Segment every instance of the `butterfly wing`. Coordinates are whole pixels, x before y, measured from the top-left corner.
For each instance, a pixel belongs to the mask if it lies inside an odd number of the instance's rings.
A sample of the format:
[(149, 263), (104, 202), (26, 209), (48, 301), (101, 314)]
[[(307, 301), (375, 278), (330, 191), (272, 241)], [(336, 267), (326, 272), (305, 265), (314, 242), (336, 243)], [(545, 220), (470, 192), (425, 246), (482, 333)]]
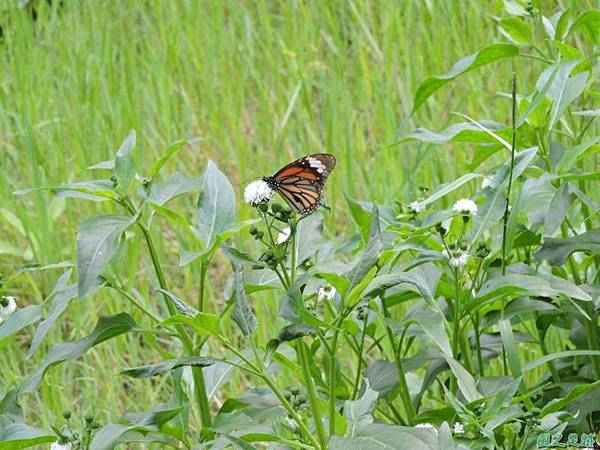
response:
[(293, 210), (298, 213), (304, 215), (314, 212), (322, 204), (322, 192), (327, 178), (335, 166), (336, 160), (333, 155), (320, 153), (306, 156), (291, 163), (281, 169), (272, 177), (268, 177), (266, 180), (286, 201)]

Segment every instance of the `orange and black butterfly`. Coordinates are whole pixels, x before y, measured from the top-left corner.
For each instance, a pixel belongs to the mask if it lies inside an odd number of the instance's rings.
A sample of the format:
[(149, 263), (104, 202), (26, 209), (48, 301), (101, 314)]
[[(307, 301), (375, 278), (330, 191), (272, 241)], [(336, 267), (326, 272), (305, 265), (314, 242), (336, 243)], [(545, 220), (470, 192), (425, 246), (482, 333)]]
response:
[(303, 215), (311, 214), (321, 205), (323, 197), (322, 193), (326, 179), (335, 167), (336, 161), (335, 156), (328, 154), (320, 153), (306, 156), (295, 161), (280, 169), (275, 175), (268, 177), (263, 177), (263, 181), (267, 183), (269, 187), (279, 193), (296, 213)]

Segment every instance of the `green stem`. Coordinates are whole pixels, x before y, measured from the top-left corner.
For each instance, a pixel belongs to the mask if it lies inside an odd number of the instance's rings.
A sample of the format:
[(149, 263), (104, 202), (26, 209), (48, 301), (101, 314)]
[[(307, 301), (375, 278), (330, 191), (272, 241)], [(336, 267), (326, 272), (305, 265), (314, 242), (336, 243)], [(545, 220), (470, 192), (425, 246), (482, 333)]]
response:
[(106, 285), (120, 293), (123, 296), (131, 303), (146, 315), (156, 322), (161, 324), (162, 320), (155, 315), (131, 295), (126, 291), (110, 282), (107, 282)]
[(327, 438), (321, 418), (319, 403), (313, 382), (310, 371), (310, 363), (308, 355), (308, 350), (304, 341), (302, 338), (297, 340), (297, 345), (298, 355), (302, 369), (305, 383), (305, 387), (308, 395), (314, 421), (320, 445), (323, 449), (327, 448)]
[(329, 434), (330, 438), (335, 435), (336, 401), (336, 361), (335, 354), (336, 356), (336, 349), (340, 331), (341, 321), (337, 320), (334, 326), (335, 327), (331, 346), (331, 351), (329, 354), (330, 359), (329, 376), (329, 390), (328, 394), (329, 408)]
[(352, 400), (356, 399), (360, 383), (363, 359), (363, 355), (365, 339), (367, 323), (368, 313), (366, 313), (363, 321), (363, 325), (360, 344), (357, 353), (358, 358), (357, 367), (356, 377), (355, 379), (354, 386), (351, 398)]
[[(210, 409), (206, 392), (205, 383), (201, 367), (192, 367), (192, 373), (194, 381), (194, 388), (200, 415), (200, 426), (206, 429), (211, 426), (212, 420)], [(155, 246), (149, 229), (142, 224), (137, 222), (144, 235), (148, 247), (155, 272), (161, 289), (168, 290), (166, 282)], [(183, 327), (180, 324), (176, 329), (184, 346), (186, 353), (193, 357), (194, 354), (194, 344)], [(167, 307), (171, 316), (176, 314), (176, 309), (171, 300), (165, 297)], [(210, 438), (210, 434), (206, 436)]]
[[(401, 356), (399, 351), (400, 349), (396, 346), (393, 332), (389, 326), (386, 327), (389, 341), (394, 353), (394, 357), (399, 377), (400, 393), (403, 404), (407, 417), (406, 421), (410, 427), (412, 426), (415, 413), (409, 391), (404, 370), (402, 365)], [(384, 316), (389, 319), (390, 315), (385, 302), (381, 302)]]

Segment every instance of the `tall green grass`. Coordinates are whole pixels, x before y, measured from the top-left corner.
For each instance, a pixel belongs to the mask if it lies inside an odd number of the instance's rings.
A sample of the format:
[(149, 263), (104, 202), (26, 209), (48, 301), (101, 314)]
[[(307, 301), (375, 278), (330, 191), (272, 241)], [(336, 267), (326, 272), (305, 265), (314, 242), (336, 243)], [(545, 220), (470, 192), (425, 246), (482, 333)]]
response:
[[(409, 202), (419, 195), (418, 186), (432, 187), (463, 173), (472, 156), (465, 145), (434, 147), (415, 142), (392, 147), (400, 124), (410, 110), (414, 88), (425, 76), (445, 72), (456, 60), (501, 37), (491, 19), (496, 2), (452, 1), (337, 1), (319, 2), (283, 1), (100, 1), (39, 2), (36, 22), (25, 10), (10, 7), (0, 18), (4, 33), (0, 49), (0, 273), (7, 273), (26, 262), (48, 263), (73, 257), (77, 221), (98, 211), (107, 211), (105, 204), (72, 203), (40, 193), (26, 198), (11, 195), (15, 189), (56, 185), (81, 178), (87, 166), (112, 157), (116, 146), (131, 127), (138, 131), (139, 157), (148, 164), (175, 139), (201, 137), (199, 143), (184, 150), (172, 165), (190, 177), (200, 173), (208, 158), (214, 159), (234, 183), (241, 185), (247, 180), (273, 172), (279, 165), (306, 153), (324, 151), (337, 155), (339, 164), (328, 184), (327, 201), (332, 208), (330, 223), (336, 231), (346, 222), (343, 194), (381, 202)], [(93, 351), (76, 364), (51, 370), (37, 397), (31, 397), (27, 412), (33, 422), (46, 426), (63, 409), (99, 412), (101, 420), (127, 410), (148, 408), (164, 397), (162, 384), (134, 383), (124, 378), (120, 390), (111, 381), (117, 370), (142, 359), (139, 342), (125, 337)], [(412, 119), (438, 131), (454, 121), (449, 105), (473, 117), (509, 122), (510, 102), (494, 94), (510, 90), (510, 74), (516, 70), (524, 91), (530, 91), (541, 66), (527, 58), (484, 68), (476, 77), (466, 76), (432, 98)], [(118, 299), (102, 295), (76, 302), (70, 309), (71, 326), (53, 330), (55, 341), (79, 337), (91, 329), (100, 313), (116, 312)], [(16, 342), (11, 351), (0, 352), (0, 391), (14, 385), (40, 361), (22, 362), (27, 347)], [(21, 303), (40, 302), (50, 291), (53, 274), (26, 276), (18, 294)], [(193, 270), (173, 282), (181, 296), (193, 295), (197, 282)], [(165, 228), (161, 248), (176, 265), (173, 234)], [(129, 244), (130, 274), (135, 275), (141, 245)], [(261, 317), (276, 309), (276, 302), (255, 304)], [(223, 288), (224, 278), (211, 279), (211, 289), (217, 293)], [(181, 200), (179, 209), (190, 216), (193, 203)], [(139, 280), (142, 291), (148, 292), (153, 280)], [(229, 389), (242, 390), (245, 381), (240, 377)], [(269, 334), (269, 323), (261, 323), (262, 333)], [(570, 2), (582, 8), (590, 2)]]

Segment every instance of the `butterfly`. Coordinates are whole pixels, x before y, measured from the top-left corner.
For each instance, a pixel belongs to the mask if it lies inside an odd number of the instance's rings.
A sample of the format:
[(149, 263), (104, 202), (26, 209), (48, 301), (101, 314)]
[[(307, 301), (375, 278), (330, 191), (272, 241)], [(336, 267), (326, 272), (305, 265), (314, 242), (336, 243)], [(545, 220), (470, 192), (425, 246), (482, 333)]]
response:
[(322, 194), (325, 182), (335, 166), (336, 160), (333, 155), (322, 153), (305, 156), (289, 164), (282, 168), (272, 176), (263, 178), (270, 188), (279, 193), (296, 213), (303, 215), (309, 215), (321, 206), (323, 198)]

